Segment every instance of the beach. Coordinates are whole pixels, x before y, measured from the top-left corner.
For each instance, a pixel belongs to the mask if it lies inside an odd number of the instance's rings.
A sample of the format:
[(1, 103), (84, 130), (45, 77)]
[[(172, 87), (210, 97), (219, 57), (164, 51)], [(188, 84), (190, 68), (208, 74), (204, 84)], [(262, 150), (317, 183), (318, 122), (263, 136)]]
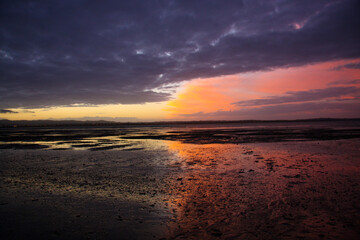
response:
[(359, 126), (357, 122), (349, 124), (338, 123), (334, 125), (327, 123), (248, 125), (244, 126), (220, 124), (209, 126), (152, 126), (129, 128), (120, 127), (108, 128), (37, 128), (7, 129), (2, 136), (0, 147), (1, 160), (0, 164), (1, 182), (0, 199), (1, 231), (2, 239), (357, 239), (360, 235), (360, 149)]

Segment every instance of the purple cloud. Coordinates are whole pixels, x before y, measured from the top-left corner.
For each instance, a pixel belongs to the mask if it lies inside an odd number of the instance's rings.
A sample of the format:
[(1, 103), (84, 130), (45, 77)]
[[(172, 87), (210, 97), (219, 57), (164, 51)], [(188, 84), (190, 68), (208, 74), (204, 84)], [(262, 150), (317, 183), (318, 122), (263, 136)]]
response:
[(349, 69), (360, 69), (360, 63), (348, 63), (350, 64), (346, 64), (342, 65), (332, 68), (332, 70), (336, 70)]
[(324, 61), (360, 58), (360, 20), (359, 15), (360, 7), (357, 0), (330, 1), (326, 0), (282, 1), (261, 0), (247, 1), (222, 1), (210, 0), (188, 1), (106, 1), (20, 1), (6, 0), (1, 2), (0, 15), (0, 108), (22, 107), (27, 108), (79, 104), (141, 103), (163, 101), (169, 99), (169, 94), (150, 90), (167, 84), (195, 78), (210, 77), (282, 67), (299, 66)]
[(255, 99), (236, 102), (233, 104), (240, 106), (251, 106), (268, 105), (288, 103), (303, 102), (320, 100), (337, 97), (344, 96), (355, 93), (360, 93), (360, 89), (356, 87), (329, 87), (331, 88), (319, 89), (314, 89), (306, 91), (288, 92), (282, 96), (272, 96), (267, 98), (261, 99)]
[(360, 118), (360, 103), (359, 99), (353, 100), (347, 100), (342, 99), (338, 100), (317, 102), (297, 103), (264, 106), (262, 107), (246, 108), (233, 111), (220, 111), (208, 113), (202, 113), (202, 112), (191, 114), (183, 114), (180, 116), (184, 117), (200, 119), (234, 120), (254, 119), (261, 120), (291, 119), (312, 118), (316, 118), (329, 117), (330, 113), (332, 117), (345, 118)]
[(360, 79), (354, 79), (352, 80), (342, 80), (331, 82), (327, 85), (355, 85), (360, 83)]

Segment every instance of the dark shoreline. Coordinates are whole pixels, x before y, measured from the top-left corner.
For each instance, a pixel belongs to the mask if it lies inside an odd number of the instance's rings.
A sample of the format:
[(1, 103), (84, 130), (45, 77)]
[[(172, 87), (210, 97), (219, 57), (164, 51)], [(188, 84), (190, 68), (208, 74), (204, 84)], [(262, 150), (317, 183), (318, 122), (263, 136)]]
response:
[(273, 122), (231, 122), (218, 124), (211, 122), (200, 124), (187, 123), (175, 125), (118, 125), (100, 126), (96, 125), (86, 126), (82, 125), (60, 126), (51, 126), (43, 127), (35, 126), (2, 128), (2, 133), (0, 136), (0, 149), (43, 149), (66, 150), (74, 149), (91, 150), (106, 150), (117, 149), (120, 145), (122, 150), (131, 150), (127, 147), (123, 148), (123, 146), (131, 146), (136, 140), (158, 140), (179, 141), (183, 143), (208, 144), (214, 143), (231, 144), (261, 143), (272, 142), (316, 141), (348, 139), (360, 139), (360, 121), (356, 120), (335, 120), (331, 121), (319, 120), (317, 121), (297, 121), (281, 122), (277, 121)]
[(257, 123), (287, 123), (328, 122), (352, 121), (356, 121), (360, 123), (360, 118), (315, 118), (311, 119), (307, 119), (285, 120), (210, 120), (188, 121), (165, 121), (143, 122), (124, 122), (102, 121), (88, 121), (66, 120), (10, 120), (4, 119), (0, 120), (0, 128), (27, 127), (44, 127), (85, 126), (112, 126), (116, 127), (127, 126), (165, 126), (190, 125), (194, 124), (198, 125), (209, 124), (232, 124), (236, 123), (240, 124)]

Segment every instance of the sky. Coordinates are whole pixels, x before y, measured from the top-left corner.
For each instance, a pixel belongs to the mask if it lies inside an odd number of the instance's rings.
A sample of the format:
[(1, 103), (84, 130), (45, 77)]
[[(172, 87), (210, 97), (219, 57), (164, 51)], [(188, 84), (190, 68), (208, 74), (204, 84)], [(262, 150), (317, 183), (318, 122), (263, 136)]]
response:
[(26, 1), (2, 0), (0, 4), (0, 119), (18, 120), (57, 119), (129, 121), (196, 120), (240, 120), (257, 119), (264, 120), (330, 117), (339, 118), (360, 118), (360, 8), (360, 0), (230, 0), (222, 1), (212, 0), (102, 1), (68, 0)]

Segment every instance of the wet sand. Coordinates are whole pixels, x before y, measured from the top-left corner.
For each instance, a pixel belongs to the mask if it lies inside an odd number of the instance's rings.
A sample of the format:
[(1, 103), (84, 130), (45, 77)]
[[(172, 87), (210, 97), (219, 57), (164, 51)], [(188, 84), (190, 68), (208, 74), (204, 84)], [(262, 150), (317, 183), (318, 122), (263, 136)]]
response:
[[(64, 138), (58, 132), (45, 139), (47, 135), (32, 132), (24, 134), (30, 139), (21, 143), (14, 132), (2, 139), (0, 170), (1, 181), (0, 198), (0, 230), (2, 239), (359, 239), (360, 233), (360, 139), (356, 137), (357, 131), (327, 129), (313, 139), (302, 133), (310, 129), (302, 130), (297, 134), (283, 134), (284, 128), (277, 129), (277, 136), (286, 136), (272, 142), (268, 139), (269, 134), (246, 134), (256, 140), (245, 142), (240, 129), (200, 130), (182, 131), (157, 128), (149, 130), (121, 130), (108, 135), (95, 131), (96, 136), (87, 133)], [(36, 144), (47, 147), (42, 148), (10, 147), (10, 144)], [(214, 144), (214, 133), (217, 137)]]
[[(180, 150), (186, 157), (193, 170), (184, 175), (182, 181), (184, 181), (183, 194), (176, 201), (178, 205), (178, 218), (174, 233), (179, 239), (212, 239), (218, 237), (225, 239), (355, 239), (359, 238), (360, 214), (359, 202), (360, 198), (359, 155), (359, 142), (343, 141), (291, 143), (252, 144), (241, 147), (243, 158), (238, 160), (236, 149), (240, 146), (207, 146), (206, 148), (194, 146), (193, 148)], [(341, 149), (345, 152), (339, 152), (334, 149)], [(204, 151), (210, 154), (204, 156)], [(217, 159), (215, 163), (210, 159)]]

